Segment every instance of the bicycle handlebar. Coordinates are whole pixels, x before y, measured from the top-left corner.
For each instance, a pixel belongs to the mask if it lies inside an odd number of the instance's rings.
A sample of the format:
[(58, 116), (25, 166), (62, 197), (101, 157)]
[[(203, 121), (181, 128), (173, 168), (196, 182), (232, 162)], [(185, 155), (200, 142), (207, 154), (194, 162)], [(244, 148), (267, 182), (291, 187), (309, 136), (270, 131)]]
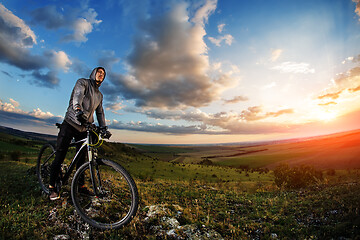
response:
[[(103, 138), (108, 139), (111, 138), (106, 136), (107, 127), (102, 127), (96, 126), (96, 125), (89, 122), (87, 122), (82, 124), (86, 129), (88, 131), (93, 131), (101, 136)], [(61, 125), (60, 123), (56, 123), (55, 125), (60, 129)], [(111, 134), (110, 135), (111, 137)]]

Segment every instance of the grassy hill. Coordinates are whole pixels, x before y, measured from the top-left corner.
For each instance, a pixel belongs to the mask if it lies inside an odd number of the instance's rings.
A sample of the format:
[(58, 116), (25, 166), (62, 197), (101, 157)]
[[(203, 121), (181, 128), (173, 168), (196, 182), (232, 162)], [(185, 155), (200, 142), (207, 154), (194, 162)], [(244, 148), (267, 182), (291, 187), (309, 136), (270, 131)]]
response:
[[(118, 162), (126, 168), (134, 178), (139, 189), (140, 203), (138, 214), (130, 225), (115, 231), (100, 231), (86, 226), (76, 214), (72, 205), (68, 186), (64, 186), (61, 200), (52, 202), (42, 194), (34, 172), (37, 152), (43, 142), (9, 134), (0, 134), (0, 239), (52, 239), (56, 236), (62, 235), (72, 239), (210, 239), (237, 239), (357, 239), (360, 234), (360, 214), (358, 204), (360, 200), (360, 170), (356, 169), (356, 161), (348, 160), (356, 157), (360, 131), (354, 131), (310, 139), (303, 141), (247, 146), (160, 146), (134, 145), (106, 142), (99, 151), (102, 156)], [(334, 168), (347, 170), (336, 170), (330, 176), (324, 172), (324, 180), (315, 185), (296, 190), (285, 190), (277, 187), (274, 183), (274, 175), (272, 171), (255, 171), (249, 168), (268, 167), (281, 162), (287, 162), (291, 164), (314, 163), (314, 159), (329, 159), (322, 161), (318, 160), (315, 165), (321, 168), (328, 168), (330, 162)], [(154, 214), (153, 208), (162, 210)], [(13, 152), (18, 153), (13, 160)]]

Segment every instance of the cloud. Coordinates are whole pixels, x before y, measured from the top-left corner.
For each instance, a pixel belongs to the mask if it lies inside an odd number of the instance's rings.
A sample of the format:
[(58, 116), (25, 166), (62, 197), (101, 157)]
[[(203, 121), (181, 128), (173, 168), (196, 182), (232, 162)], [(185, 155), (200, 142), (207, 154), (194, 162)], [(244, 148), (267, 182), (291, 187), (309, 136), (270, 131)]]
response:
[(92, 69), (91, 69), (82, 61), (76, 58), (72, 58), (71, 63), (72, 61), (71, 68), (75, 73), (76, 73), (81, 76), (88, 76), (91, 72)]
[(355, 92), (360, 91), (360, 85), (354, 88), (350, 88), (348, 89), (350, 93), (351, 92)]
[(216, 10), (217, 4), (217, 0), (206, 0), (204, 5), (201, 6), (196, 12), (192, 20), (195, 23), (203, 26), (208, 21), (208, 17)]
[(242, 111), (239, 117), (244, 120), (248, 122), (262, 120), (267, 118), (278, 117), (285, 114), (293, 114), (295, 110), (291, 109), (283, 109), (278, 111), (272, 112), (267, 112), (263, 113), (262, 107), (258, 106), (253, 106), (255, 107), (250, 107), (247, 109)]
[(34, 44), (37, 44), (36, 37), (33, 31), (19, 18), (1, 4), (0, 5), (0, 62), (2, 62), (16, 67), (25, 71), (31, 71), (31, 74), (24, 74), (24, 76), (29, 76), (33, 78), (30, 82), (42, 87), (55, 88), (59, 83), (59, 79), (57, 76), (57, 71), (61, 69), (65, 72), (67, 72), (71, 66), (72, 62), (64, 51), (47, 50), (41, 55), (31, 53), (30, 50)]
[(360, 65), (349, 70), (345, 73), (342, 73), (338, 74), (334, 81), (335, 84), (337, 88), (342, 89), (349, 88), (353, 88), (358, 86), (360, 82)]
[(32, 20), (30, 21), (34, 24), (38, 24), (43, 25), (48, 29), (54, 30), (63, 29), (69, 29), (72, 33), (64, 35), (61, 40), (64, 42), (85, 42), (88, 40), (86, 36), (93, 31), (94, 26), (99, 24), (103, 21), (97, 19), (97, 14), (95, 10), (87, 7), (87, 5), (82, 6), (80, 9), (77, 9), (72, 6), (66, 13), (66, 15), (58, 11), (56, 6), (51, 5), (36, 9), (31, 12)]
[[(234, 40), (234, 37), (232, 35), (228, 34), (220, 36), (219, 36), (215, 38), (213, 37), (208, 37), (208, 38), (210, 41), (212, 43), (219, 47), (220, 47), (222, 42), (224, 41), (227, 45), (231, 46)], [(219, 24), (218, 27), (218, 32), (221, 33), (223, 32), (225, 25), (226, 24)]]
[(100, 57), (98, 58), (98, 62), (100, 66), (102, 66), (108, 71), (110, 71), (112, 68), (112, 66), (120, 61), (120, 58), (116, 57), (115, 52), (116, 51), (110, 50), (104, 50), (100, 52)]
[(40, 119), (48, 119), (54, 117), (54, 115), (52, 113), (48, 112), (43, 112), (40, 108), (36, 108), (38, 109), (35, 109), (31, 112), (29, 112), (30, 117), (31, 116), (33, 116)]
[(123, 115), (123, 113), (119, 113), (118, 111), (126, 107), (125, 105), (124, 105), (120, 102), (116, 103), (117, 102), (113, 103), (107, 103), (106, 106), (106, 110), (110, 110), (113, 113), (119, 115)]
[[(114, 120), (109, 126), (110, 128), (114, 129), (127, 130), (145, 132), (150, 132), (167, 134), (172, 135), (198, 134), (210, 134), (210, 131), (205, 131), (204, 126), (198, 125), (187, 126), (181, 125), (173, 125), (171, 126), (159, 124), (152, 124), (144, 122), (138, 122), (122, 123), (124, 122)], [(213, 132), (213, 134), (221, 134), (218, 132)]]
[(304, 74), (315, 73), (315, 69), (310, 68), (310, 64), (306, 63), (285, 62), (282, 63), (270, 69), (281, 71), (279, 72), (286, 73), (302, 73)]
[(245, 101), (249, 100), (248, 97), (244, 96), (236, 96), (233, 98), (228, 100), (224, 99), (223, 100), (225, 104), (232, 104), (237, 103), (241, 101)]
[(103, 89), (106, 96), (115, 101), (120, 94), (126, 99), (135, 99), (136, 106), (147, 107), (174, 108), (198, 107), (205, 106), (211, 102), (218, 99), (223, 91), (233, 84), (233, 80), (229, 74), (224, 74), (219, 71), (210, 75), (211, 68), (207, 54), (207, 47), (203, 39), (206, 34), (203, 26), (208, 17), (206, 14), (211, 14), (216, 6), (216, 1), (208, 1), (197, 10), (193, 18), (189, 17), (188, 6), (185, 2), (173, 6), (171, 10), (163, 15), (152, 16), (139, 22), (139, 30), (134, 39), (133, 50), (125, 60), (129, 70), (128, 74), (109, 73), (111, 84)]
[(329, 98), (334, 99), (338, 99), (340, 95), (342, 92), (343, 91), (339, 91), (334, 93), (329, 93), (322, 95), (321, 95), (316, 98), (320, 99), (324, 99)]
[(175, 134), (260, 134), (266, 132), (266, 133), (283, 132), (289, 131), (291, 128), (282, 124), (276, 124), (272, 122), (259, 121), (269, 118), (275, 118), (282, 115), (295, 113), (293, 109), (284, 109), (272, 112), (264, 112), (260, 106), (254, 106), (242, 111), (241, 113), (229, 112), (221, 112), (213, 114), (209, 114), (197, 109), (184, 111), (182, 110), (163, 110), (157, 109), (147, 110), (143, 110), (131, 108), (126, 108), (123, 110), (130, 112), (142, 113), (151, 118), (158, 120), (171, 120), (176, 121), (183, 120), (192, 124), (189, 126), (181, 125), (179, 126), (155, 125), (142, 122), (138, 124), (130, 123), (120, 123), (116, 121), (111, 126), (116, 128), (139, 131), (148, 131), (158, 130), (159, 132)]
[[(340, 95), (344, 92), (350, 93), (350, 94), (354, 93), (357, 94), (357, 93), (360, 89), (360, 66), (356, 66), (352, 68), (351, 68), (347, 71), (343, 73), (337, 74), (335, 78), (331, 80), (331, 85), (322, 91), (323, 93), (316, 98), (319, 99), (331, 99), (336, 100), (334, 99), (339, 99), (340, 97), (345, 98), (352, 97), (348, 94), (346, 94)], [(347, 58), (348, 61), (352, 61), (355, 63), (359, 63), (358, 58), (359, 56), (355, 57), (351, 57)], [(330, 105), (326, 103), (325, 103), (321, 103), (318, 105)], [(328, 103), (332, 104), (332, 102)]]
[(55, 30), (65, 26), (69, 24), (68, 19), (62, 14), (58, 12), (55, 5), (49, 5), (44, 7), (36, 9), (31, 12), (32, 20), (30, 21), (34, 24), (43, 24), (47, 29), (51, 29)]
[(227, 35), (217, 37), (217, 38), (212, 37), (208, 37), (208, 38), (210, 41), (211, 42), (217, 46), (220, 47), (222, 42), (224, 41), (227, 45), (231, 46), (234, 39), (232, 35), (229, 34), (225, 34)]
[(1, 72), (5, 75), (11, 78), (14, 77), (9, 73), (7, 72), (2, 70)]
[(33, 55), (28, 51), (33, 45), (37, 43), (35, 34), (21, 19), (16, 16), (10, 11), (4, 7), (4, 5), (0, 4), (0, 61), (4, 62), (8, 64), (13, 65), (23, 70), (28, 70), (39, 69), (46, 65), (46, 61), (41, 56), (37, 55)]
[(277, 117), (284, 114), (290, 114), (294, 113), (294, 110), (292, 109), (282, 109), (284, 110), (280, 110), (275, 112), (267, 112), (265, 115), (265, 117)]
[(332, 85), (322, 91), (327, 93), (323, 94), (317, 97), (317, 99), (327, 99), (325, 98), (337, 99), (339, 98), (341, 93), (345, 91), (347, 91), (350, 93), (354, 93), (360, 90), (360, 66), (355, 66), (357, 67), (352, 68), (344, 73), (337, 74), (336, 78), (332, 80)]
[[(352, 1), (356, 3), (356, 7), (355, 12), (359, 17), (360, 15), (360, 0), (354, 0)], [(359, 20), (360, 22), (360, 19)]]
[(31, 82), (38, 86), (42, 87), (53, 88), (54, 88), (59, 84), (60, 80), (57, 76), (57, 75), (56, 71), (50, 71), (46, 73), (41, 73), (40, 71), (36, 70), (34, 70), (31, 75), (35, 78), (31, 81)]
[(14, 99), (10, 98), (9, 100), (12, 106), (14, 106), (14, 108), (20, 107), (18, 106), (20, 105), (19, 102), (15, 101)]
[(55, 116), (49, 112), (44, 112), (39, 108), (32, 110), (34, 111), (28, 112), (24, 111), (19, 108), (20, 104), (13, 99), (9, 99), (11, 103), (4, 102), (0, 100), (0, 123), (4, 125), (8, 125), (19, 124), (29, 126), (29, 125), (34, 126), (34, 125), (41, 126), (48, 125), (52, 125), (63, 120), (63, 118), (59, 116)]
[(53, 50), (49, 50), (44, 53), (44, 56), (50, 61), (54, 68), (58, 69), (62, 69), (64, 72), (68, 72), (68, 71), (72, 64), (72, 62), (69, 58), (67, 54), (63, 51), (61, 51), (57, 52)]
[(277, 83), (276, 82), (272, 82), (268, 84), (263, 86), (263, 89), (269, 89), (277, 86)]
[(218, 27), (218, 32), (221, 33), (222, 33), (223, 30), (225, 26), (225, 24), (219, 24)]
[(37, 43), (35, 34), (24, 22), (24, 21), (13, 14), (12, 12), (5, 8), (5, 6), (0, 3), (0, 34), (3, 39), (6, 39), (7, 42), (12, 42), (12, 44), (21, 47), (31, 47)]
[(322, 106), (336, 105), (337, 103), (333, 101), (325, 103), (320, 103), (317, 105)]
[(271, 62), (274, 62), (278, 60), (281, 55), (283, 51), (282, 49), (274, 49), (276, 50), (272, 50), (271, 57)]
[(10, 103), (7, 103), (0, 100), (0, 111), (12, 112), (23, 113), (23, 111), (17, 108), (19, 105), (19, 103), (12, 99), (10, 99)]

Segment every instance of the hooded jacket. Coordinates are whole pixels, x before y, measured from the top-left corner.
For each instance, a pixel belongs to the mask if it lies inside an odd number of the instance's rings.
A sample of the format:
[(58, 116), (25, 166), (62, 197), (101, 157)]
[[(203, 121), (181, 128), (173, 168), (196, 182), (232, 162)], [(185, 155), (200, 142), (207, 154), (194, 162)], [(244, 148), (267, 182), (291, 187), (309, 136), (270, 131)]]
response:
[[(106, 126), (104, 111), (102, 106), (103, 96), (95, 82), (95, 77), (97, 70), (102, 67), (96, 67), (92, 72), (89, 79), (82, 78), (77, 81), (72, 92), (67, 110), (65, 117), (65, 121), (67, 122), (80, 132), (82, 132), (86, 130), (77, 119), (75, 114), (75, 110), (79, 109), (83, 112), (86, 117), (88, 122), (93, 123), (94, 121), (94, 112), (96, 112), (97, 119), (100, 127)], [(106, 72), (104, 78), (105, 80)]]

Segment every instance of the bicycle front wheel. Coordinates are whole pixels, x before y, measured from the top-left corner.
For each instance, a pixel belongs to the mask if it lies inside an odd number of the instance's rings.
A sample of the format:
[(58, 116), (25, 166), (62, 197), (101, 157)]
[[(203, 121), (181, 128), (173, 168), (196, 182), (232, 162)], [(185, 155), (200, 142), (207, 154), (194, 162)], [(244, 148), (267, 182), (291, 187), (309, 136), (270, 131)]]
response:
[[(72, 199), (75, 207), (80, 216), (88, 223), (94, 227), (102, 229), (117, 229), (130, 222), (135, 215), (138, 207), (138, 193), (136, 185), (129, 173), (121, 166), (113, 161), (103, 159), (99, 159), (92, 163), (88, 162), (82, 165), (76, 172), (72, 182), (71, 189)], [(90, 171), (93, 171), (92, 178)]]
[(49, 187), (50, 177), (51, 165), (55, 158), (55, 150), (53, 146), (49, 143), (45, 144), (44, 144), (40, 150), (37, 161), (36, 172), (40, 185), (43, 191), (47, 194), (49, 194), (49, 190), (48, 185)]

